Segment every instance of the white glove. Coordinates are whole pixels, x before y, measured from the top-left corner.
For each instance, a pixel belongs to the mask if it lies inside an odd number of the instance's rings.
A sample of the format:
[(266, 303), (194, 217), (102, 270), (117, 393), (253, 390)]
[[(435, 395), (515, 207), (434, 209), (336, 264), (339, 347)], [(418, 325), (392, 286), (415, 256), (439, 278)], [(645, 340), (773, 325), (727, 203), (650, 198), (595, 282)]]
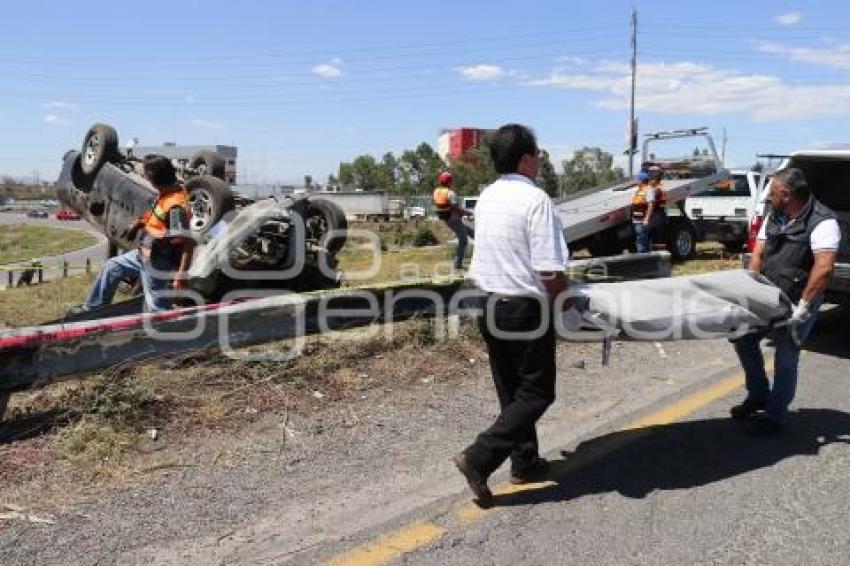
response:
[(809, 302), (801, 299), (794, 308), (791, 315), (791, 322), (797, 324), (802, 324), (806, 322), (811, 318), (812, 314), (809, 307), (810, 307)]
[(583, 318), (580, 312), (575, 307), (571, 307), (562, 313), (562, 320), (565, 329), (571, 332), (579, 332), (582, 326)]

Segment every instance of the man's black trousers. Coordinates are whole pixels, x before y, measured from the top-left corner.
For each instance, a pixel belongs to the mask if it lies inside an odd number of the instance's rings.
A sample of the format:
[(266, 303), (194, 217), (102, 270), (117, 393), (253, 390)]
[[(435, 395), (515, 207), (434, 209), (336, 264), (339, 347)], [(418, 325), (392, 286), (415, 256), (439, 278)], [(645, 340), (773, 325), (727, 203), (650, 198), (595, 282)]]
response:
[[(476, 470), (488, 477), (510, 456), (513, 470), (520, 470), (533, 464), (539, 456), (535, 424), (555, 398), (555, 335), (552, 321), (551, 304), (544, 299), (490, 295), (484, 313), (479, 322), (479, 327), (487, 345), (492, 375), (501, 407), (501, 413), (493, 424), (479, 435), (473, 444), (464, 451)], [(512, 333), (507, 336), (500, 333)]]

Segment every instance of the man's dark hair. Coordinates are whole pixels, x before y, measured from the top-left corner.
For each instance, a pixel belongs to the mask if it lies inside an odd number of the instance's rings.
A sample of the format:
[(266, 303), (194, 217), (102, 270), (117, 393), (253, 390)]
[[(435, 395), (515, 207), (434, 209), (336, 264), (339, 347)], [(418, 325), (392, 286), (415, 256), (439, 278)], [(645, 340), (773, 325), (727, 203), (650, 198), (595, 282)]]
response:
[(538, 149), (535, 135), (531, 129), (518, 124), (508, 124), (499, 128), (489, 139), (490, 154), (496, 171), (501, 174), (516, 173), (522, 156), (526, 154), (537, 155)]
[(144, 158), (143, 165), (144, 176), (156, 187), (167, 187), (175, 185), (177, 181), (175, 168), (170, 159), (161, 155), (148, 155)]
[(777, 171), (774, 175), (773, 180), (781, 183), (795, 199), (802, 202), (806, 202), (809, 198), (810, 194), (810, 190), (805, 176), (801, 170), (797, 168), (788, 168)]

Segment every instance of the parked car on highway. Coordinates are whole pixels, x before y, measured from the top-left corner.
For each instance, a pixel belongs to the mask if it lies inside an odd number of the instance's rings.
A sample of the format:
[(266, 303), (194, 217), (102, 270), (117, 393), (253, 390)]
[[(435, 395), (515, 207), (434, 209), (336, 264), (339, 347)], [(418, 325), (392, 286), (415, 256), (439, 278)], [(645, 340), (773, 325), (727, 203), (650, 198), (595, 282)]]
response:
[[(215, 157), (202, 152), (184, 172), (191, 211), (190, 228), (198, 241), (189, 274), (189, 286), (209, 300), (217, 300), (231, 290), (269, 288), (302, 291), (338, 287), (340, 282), (336, 256), (347, 239), (347, 221), (340, 207), (326, 199), (314, 196), (275, 196), (256, 200), (237, 195), (223, 179), (224, 169)], [(81, 151), (70, 151), (65, 154), (57, 188), (59, 198), (63, 206), (80, 214), (85, 220), (102, 230), (109, 240), (111, 251), (134, 248), (142, 234), (134, 235), (128, 230), (131, 224), (152, 207), (158, 193), (141, 174), (142, 159), (119, 152), (117, 132), (109, 125), (95, 124), (86, 134)]]
[(27, 211), (26, 216), (30, 218), (48, 218), (48, 212), (44, 210), (35, 209), (31, 209)]
[(57, 211), (56, 216), (56, 220), (81, 220), (81, 215), (75, 211), (64, 208)]

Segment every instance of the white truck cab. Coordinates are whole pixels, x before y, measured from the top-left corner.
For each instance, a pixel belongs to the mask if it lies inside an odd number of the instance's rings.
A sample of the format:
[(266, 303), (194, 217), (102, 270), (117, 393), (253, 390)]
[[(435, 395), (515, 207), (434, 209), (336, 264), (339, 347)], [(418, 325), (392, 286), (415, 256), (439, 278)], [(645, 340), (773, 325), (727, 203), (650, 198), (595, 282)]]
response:
[(704, 241), (716, 241), (722, 243), (728, 252), (741, 253), (747, 241), (749, 223), (755, 213), (764, 176), (760, 172), (743, 170), (731, 170), (730, 177), (716, 182), (707, 190), (698, 195), (686, 199), (685, 208), (697, 231), (699, 240)]

